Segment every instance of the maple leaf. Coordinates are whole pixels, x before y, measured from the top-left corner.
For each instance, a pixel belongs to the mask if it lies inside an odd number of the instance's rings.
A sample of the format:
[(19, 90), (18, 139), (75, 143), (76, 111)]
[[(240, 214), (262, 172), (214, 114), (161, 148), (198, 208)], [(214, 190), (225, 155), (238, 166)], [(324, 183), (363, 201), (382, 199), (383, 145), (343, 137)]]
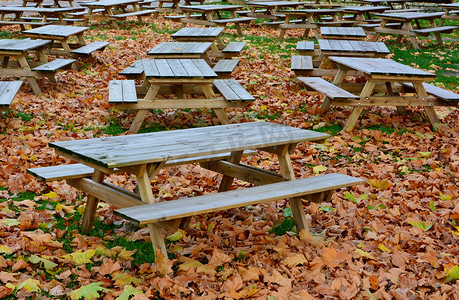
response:
[(259, 280), (260, 271), (259, 270), (257, 267), (250, 267), (247, 269), (243, 267), (238, 267), (238, 271), (241, 276), (242, 280), (245, 281)]
[(41, 263), (39, 262), (43, 263), (44, 266), (46, 270), (51, 270), (58, 266), (57, 264), (47, 259), (40, 257), (36, 255), (32, 255), (28, 260), (33, 263), (36, 264)]
[(115, 280), (115, 285), (119, 285), (123, 286), (124, 285), (133, 284), (137, 285), (141, 283), (142, 280), (127, 273), (119, 272), (118, 272), (114, 274), (112, 278)]
[(17, 273), (13, 273), (5, 272), (1, 271), (3, 272), (0, 272), (0, 281), (2, 281), (4, 283), (12, 282), (16, 282), (18, 280), (13, 276), (18, 274)]
[(118, 254), (118, 258), (122, 260), (132, 261), (134, 258), (131, 256), (138, 250), (127, 250), (123, 248)]
[(24, 289), (29, 292), (41, 292), (42, 289), (40, 287), (40, 281), (35, 279), (29, 278), (16, 286), (16, 290), (20, 291), (18, 290)]
[(313, 246), (316, 247), (322, 247), (324, 243), (323, 239), (322, 238), (318, 236), (314, 236), (306, 229), (302, 229), (301, 231), (300, 229), (299, 236), (300, 240), (308, 242)]
[(0, 222), (8, 226), (15, 226), (20, 225), (20, 222), (15, 219), (4, 219), (0, 220)]
[(361, 256), (364, 257), (375, 260), (375, 259), (371, 253), (364, 251), (360, 249), (355, 249), (355, 252)]
[(107, 258), (104, 258), (103, 262), (100, 267), (99, 272), (99, 274), (103, 275), (109, 275), (121, 269), (121, 266), (119, 262), (115, 262), (111, 259)]
[(13, 291), (13, 289), (6, 286), (0, 286), (0, 299), (2, 299), (10, 295)]
[(393, 185), (386, 179), (385, 179), (381, 181), (373, 179), (368, 179), (368, 183), (372, 186), (382, 190), (385, 190), (391, 187)]
[(172, 262), (160, 251), (158, 247), (155, 247), (155, 266), (161, 276), (165, 276), (173, 272), (172, 267)]
[(0, 253), (10, 254), (14, 252), (14, 250), (6, 246), (2, 245), (0, 245)]
[(141, 295), (144, 293), (130, 285), (125, 285), (124, 288), (123, 292), (114, 300), (129, 300), (130, 296)]
[(203, 264), (198, 261), (185, 257), (181, 257), (178, 261), (183, 263), (179, 266), (179, 270), (181, 270), (187, 272), (191, 270), (196, 270), (196, 272), (201, 273), (205, 273), (210, 275), (214, 275), (216, 272), (213, 266)]
[(450, 269), (448, 270), (446, 274), (447, 279), (447, 283), (448, 282), (459, 279), (459, 265), (455, 265)]
[(174, 233), (166, 237), (166, 239), (172, 242), (178, 241), (182, 239), (184, 235), (183, 231), (181, 230), (179, 230)]
[(327, 170), (327, 167), (323, 166), (316, 166), (311, 169), (313, 169), (313, 173), (316, 174), (321, 173), (319, 172), (323, 172)]
[(328, 248), (329, 247), (323, 247), (322, 250), (322, 259), (325, 265), (330, 268), (334, 268), (344, 261), (343, 256), (338, 253), (336, 249), (332, 247)]
[(110, 292), (110, 290), (105, 288), (100, 285), (104, 284), (101, 282), (95, 282), (97, 283), (92, 283), (81, 287), (78, 289), (72, 291), (72, 292), (68, 293), (68, 296), (73, 300), (78, 300), (82, 298), (89, 300), (93, 300), (101, 298), (100, 297), (99, 292)]
[[(235, 270), (231, 268), (224, 268), (220, 270), (217, 275), (218, 275), (219, 278), (224, 281), (225, 280), (230, 276), (233, 274), (234, 274)], [(242, 272), (241, 275), (242, 277)]]
[(91, 258), (95, 255), (96, 251), (94, 249), (90, 249), (90, 250), (83, 252), (81, 251), (83, 250), (78, 250), (75, 252), (65, 255), (61, 257), (71, 261), (76, 265), (86, 264), (87, 263), (92, 263)]
[(232, 261), (232, 258), (228, 255), (222, 251), (217, 248), (214, 248), (213, 254), (208, 264), (212, 266), (218, 267), (219, 266)]
[(358, 204), (359, 203), (363, 200), (369, 199), (367, 194), (363, 194), (361, 195), (357, 198), (352, 194), (348, 192), (345, 192), (344, 197), (346, 199), (350, 201)]
[(426, 225), (424, 221), (420, 222), (407, 222), (414, 227), (419, 228), (425, 231), (427, 231), (433, 226), (433, 222), (430, 223), (432, 224)]
[(290, 268), (292, 268), (298, 265), (307, 263), (307, 260), (302, 253), (300, 253), (288, 257), (283, 260), (282, 263)]

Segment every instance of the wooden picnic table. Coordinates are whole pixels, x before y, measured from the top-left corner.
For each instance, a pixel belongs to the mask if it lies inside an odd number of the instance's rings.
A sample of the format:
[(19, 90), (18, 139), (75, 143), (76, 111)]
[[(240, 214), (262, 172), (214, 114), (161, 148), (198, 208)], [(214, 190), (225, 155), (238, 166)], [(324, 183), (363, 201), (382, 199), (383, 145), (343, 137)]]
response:
[[(130, 101), (109, 101), (120, 109), (127, 109), (138, 110), (135, 118), (130, 128), (130, 132), (138, 132), (147, 114), (150, 109), (163, 109), (167, 108), (171, 109), (204, 108), (211, 109), (223, 124), (228, 124), (230, 122), (225, 112), (225, 108), (234, 107), (246, 107), (254, 98), (249, 94), (235, 81), (229, 81), (231, 85), (235, 85), (246, 96), (240, 97), (225, 96), (225, 90), (221, 90), (220, 83), (226, 83), (226, 81), (215, 81), (218, 77), (205, 60), (201, 59), (143, 59), (141, 62), (141, 70), (137, 79), (144, 79), (143, 86), (147, 86), (146, 96), (142, 99), (138, 99), (135, 95), (130, 97)], [(176, 98), (164, 99), (160, 99), (156, 96), (160, 94), (174, 94)], [(215, 86), (223, 96), (224, 97), (216, 96), (214, 88)], [(199, 95), (199, 97), (186, 98), (186, 95)], [(166, 89), (166, 92), (159, 92)], [(138, 64), (134, 63), (134, 67)], [(169, 87), (172, 86), (172, 91)]]
[[(23, 36), (28, 37), (34, 39), (41, 39), (54, 41), (50, 48), (56, 48), (55, 42), (59, 43), (59, 49), (49, 49), (49, 54), (55, 55), (59, 55), (70, 56), (72, 49), (78, 48), (87, 45), (83, 37), (84, 32), (90, 28), (88, 27), (67, 26), (61, 25), (48, 25), (21, 32)], [(72, 37), (76, 37), (77, 41), (76, 43), (69, 43), (69, 39)]]
[(177, 42), (212, 42), (212, 49), (215, 53), (223, 49), (225, 46), (220, 38), (221, 33), (226, 29), (221, 27), (213, 28), (186, 27), (184, 27), (175, 33), (170, 36)]
[[(41, 7), (45, 6), (43, 4), (44, 0), (23, 0), (22, 6), (25, 7), (29, 4), (27, 3), (31, 3), (35, 5), (35, 7)], [(53, 0), (53, 4), (50, 5), (52, 6), (45, 5), (48, 7), (62, 7), (60, 4), (60, 2), (67, 2), (69, 7), (74, 7), (73, 0)]]
[[(51, 8), (35, 7), (6, 6), (2, 6), (0, 9), (0, 21), (5, 21), (5, 16), (13, 14), (14, 15), (13, 20), (16, 21), (23, 21), (24, 13), (32, 13), (39, 14), (42, 21), (45, 22), (50, 22), (62, 24), (67, 24), (67, 22), (64, 18), (65, 15), (72, 12), (84, 10), (84, 8), (80, 7)], [(25, 30), (25, 26), (21, 26), (22, 30)], [(57, 22), (53, 21), (57, 18)]]
[(441, 19), (438, 26), (443, 26), (445, 20), (459, 20), (459, 3), (453, 3), (449, 4), (440, 4), (439, 6), (445, 10), (444, 14), (441, 17)]
[[(243, 7), (240, 5), (219, 5), (194, 5), (188, 6), (184, 5), (178, 6), (185, 14), (185, 16), (180, 18), (180, 20), (183, 24), (184, 27), (187, 24), (194, 24), (206, 26), (225, 26), (229, 23), (234, 23), (238, 33), (238, 35), (242, 35), (242, 29), (240, 23), (246, 23), (250, 22), (254, 18), (246, 17), (241, 18), (236, 15), (236, 11)], [(225, 18), (225, 13), (230, 13), (230, 18)]]
[[(317, 45), (312, 41), (301, 41), (297, 43), (297, 50), (303, 56), (292, 56), (292, 69), (297, 76), (335, 76), (338, 70), (328, 59), (330, 56), (363, 57), (384, 57), (391, 53), (383, 42), (374, 42), (351, 40), (337, 40), (319, 39)], [(362, 75), (362, 73), (351, 71), (349, 75)]]
[[(327, 27), (332, 26), (342, 26), (346, 24), (352, 24), (355, 22), (343, 21), (339, 21), (339, 14), (343, 11), (337, 7), (332, 9), (305, 9), (289, 10), (281, 11), (281, 13), (285, 15), (285, 20), (279, 24), (279, 28), (281, 29), (279, 37), (282, 41), (287, 30), (292, 29), (304, 29), (303, 37), (307, 38), (310, 30), (312, 30), (317, 40), (321, 38), (320, 37), (318, 30), (322, 25)], [(323, 16), (331, 16), (331, 20), (323, 19)]]
[(213, 43), (209, 42), (164, 42), (159, 44), (147, 52), (148, 56), (152, 58), (173, 58), (204, 59), (209, 65), (213, 65), (208, 54), (210, 50)]
[(356, 0), (356, 1), (361, 3), (361, 5), (370, 4), (374, 6), (379, 6), (383, 4), (383, 3), (387, 5), (392, 9), (396, 9), (394, 6), (394, 4), (400, 4), (402, 9), (406, 9), (406, 2), (408, 2), (408, 0)]
[(89, 9), (85, 15), (85, 19), (83, 25), (88, 26), (90, 20), (103, 20), (110, 21), (115, 28), (119, 29), (117, 22), (118, 20), (125, 19), (130, 16), (137, 16), (139, 23), (142, 23), (142, 16), (146, 15), (150, 15), (157, 12), (156, 10), (141, 10), (139, 4), (140, 0), (100, 0), (102, 1), (88, 2), (82, 2), (79, 4)]
[[(344, 14), (352, 14), (351, 19), (356, 21), (356, 24), (375, 22), (375, 21), (379, 22), (381, 20), (375, 20), (372, 16), (372, 14), (376, 13), (380, 13), (390, 9), (390, 7), (384, 6), (349, 6), (345, 7), (342, 7), (343, 13), (342, 19), (344, 19)], [(350, 18), (346, 18), (347, 21)]]
[[(420, 49), (416, 36), (424, 36), (425, 34), (434, 33), (438, 43), (441, 45), (443, 44), (440, 34), (442, 32), (450, 32), (458, 27), (452, 26), (441, 26), (437, 27), (435, 20), (441, 17), (444, 13), (440, 12), (428, 13), (422, 12), (403, 12), (399, 13), (389, 13), (377, 14), (374, 16), (381, 18), (382, 21), (379, 27), (374, 28), (375, 33), (372, 41), (377, 41), (381, 33), (386, 33), (398, 35), (396, 42), (400, 43), (402, 37), (407, 36), (415, 49)], [(423, 28), (420, 24), (419, 20), (428, 20), (430, 24), (431, 28)], [(399, 28), (389, 28), (385, 26), (393, 22), (401, 24)], [(416, 24), (416, 28), (413, 28), (412, 22)]]
[(367, 35), (363, 29), (359, 27), (320, 27), (320, 34), (321, 38), (326, 39), (350, 40), (364, 40), (367, 36)]
[[(404, 106), (422, 106), (429, 120), (432, 124), (440, 122), (433, 107), (437, 99), (429, 97), (424, 87), (423, 83), (434, 79), (437, 75), (402, 64), (390, 59), (373, 58), (340, 57), (332, 56), (328, 58), (338, 65), (339, 70), (332, 84), (339, 86), (344, 80), (349, 70), (355, 70), (365, 74), (366, 82), (361, 91), (358, 99), (333, 100), (335, 105), (348, 105), (353, 107), (352, 111), (347, 120), (343, 130), (352, 130), (365, 106), (396, 106), (400, 112), (405, 113)], [(414, 86), (415, 92), (415, 96), (402, 96), (395, 93), (394, 84), (410, 83)], [(381, 93), (374, 94), (375, 88), (379, 84), (383, 84), (386, 88), (386, 94), (383, 96), (379, 96)]]
[[(181, 11), (179, 7), (181, 0), (158, 0), (158, 5), (157, 10), (160, 12), (179, 12)], [(181, 3), (184, 5), (193, 5), (194, 3), (198, 3), (202, 5), (204, 4), (205, 0), (185, 0)]]
[[(330, 136), (327, 134), (265, 122), (246, 123), (166, 131), (132, 135), (97, 138), (80, 140), (53, 142), (48, 145), (57, 153), (94, 171), (92, 177), (67, 177), (68, 184), (88, 194), (87, 201), (82, 223), (83, 232), (88, 233), (92, 228), (99, 200), (104, 201), (119, 208), (127, 208), (158, 201), (152, 191), (151, 182), (162, 168), (174, 165), (200, 163), (202, 167), (224, 174), (218, 191), (229, 191), (235, 177), (244, 181), (266, 186), (274, 182), (295, 180), (295, 174), (289, 155), (294, 152), (297, 144), (304, 142), (321, 142)], [(281, 173), (271, 172), (241, 163), (242, 152), (255, 149), (277, 155)], [(135, 176), (137, 185), (137, 194), (103, 181), (109, 174), (126, 172)], [(163, 254), (167, 254), (160, 228), (177, 230), (178, 223), (165, 221), (149, 225), (153, 244), (161, 250)], [(301, 198), (290, 198), (290, 203), (298, 230), (308, 228)], [(190, 198), (170, 200), (185, 208)], [(67, 167), (78, 166), (74, 164)]]
[[(28, 60), (29, 55), (35, 52), (39, 60), (43, 64), (47, 62), (47, 58), (45, 54), (45, 48), (52, 42), (48, 40), (34, 40), (26, 39), (22, 40), (14, 39), (0, 39), (0, 56), (2, 59), (2, 65), (0, 69), (0, 76), (5, 77), (5, 76), (26, 77), (30, 84), (35, 94), (41, 93), (41, 89), (38, 85), (36, 78), (41, 76), (38, 72), (31, 71), (36, 64), (34, 66), (33, 61)], [(17, 62), (10, 61), (10, 58), (15, 58)]]
[(281, 1), (269, 1), (263, 2), (265, 1), (258, 2), (255, 1), (251, 2), (247, 2), (246, 5), (250, 8), (250, 12), (244, 15), (257, 18), (275, 20), (284, 19), (285, 15), (278, 11), (288, 8), (296, 8), (303, 5), (305, 2)]

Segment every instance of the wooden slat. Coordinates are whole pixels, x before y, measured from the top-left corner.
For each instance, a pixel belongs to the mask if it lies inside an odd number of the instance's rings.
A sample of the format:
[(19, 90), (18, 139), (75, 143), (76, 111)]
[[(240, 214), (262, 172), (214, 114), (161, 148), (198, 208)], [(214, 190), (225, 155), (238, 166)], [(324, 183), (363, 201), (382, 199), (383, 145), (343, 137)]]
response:
[(41, 65), (32, 69), (33, 71), (48, 72), (54, 72), (59, 69), (64, 68), (69, 66), (77, 60), (74, 59), (56, 59), (52, 61)]
[(359, 99), (359, 96), (352, 94), (345, 90), (344, 90), (337, 86), (319, 77), (298, 77), (299, 80), (309, 87), (315, 90), (324, 94), (328, 97), (332, 99)]
[(292, 58), (291, 69), (294, 71), (312, 71), (313, 69), (313, 64), (312, 57), (310, 56), (305, 56), (293, 55)]
[(289, 198), (298, 197), (365, 183), (365, 180), (337, 173), (301, 179), (264, 185), (245, 189), (241, 189), (195, 197), (143, 205), (139, 207), (131, 207), (114, 211), (115, 214), (122, 217), (137, 223), (141, 225), (180, 218), (229, 209)]
[[(459, 94), (457, 94), (451, 91), (443, 89), (439, 87), (427, 83), (423, 83), (423, 85), (427, 93), (432, 95), (438, 98), (449, 101), (459, 101)], [(402, 85), (403, 85), (410, 88), (414, 90), (412, 83), (402, 83)]]
[(0, 84), (0, 107), (8, 107), (14, 99), (22, 84), (22, 81), (10, 81), (12, 82), (5, 81), (1, 81)]
[(89, 55), (93, 52), (95, 51), (104, 49), (104, 48), (111, 43), (108, 42), (93, 42), (84, 46), (71, 51), (71, 53), (75, 54), (84, 55)]
[(296, 49), (299, 51), (314, 51), (314, 42), (312, 41), (298, 41)]
[(246, 44), (246, 42), (231, 42), (221, 51), (224, 53), (238, 53), (242, 51)]
[(129, 76), (130, 75), (141, 75), (144, 71), (144, 69), (143, 60), (138, 60), (136, 61), (125, 69), (118, 73), (121, 75)]
[(234, 69), (235, 69), (239, 62), (239, 60), (237, 59), (222, 59), (218, 61), (218, 63), (212, 68), (217, 74), (220, 73), (232, 73)]

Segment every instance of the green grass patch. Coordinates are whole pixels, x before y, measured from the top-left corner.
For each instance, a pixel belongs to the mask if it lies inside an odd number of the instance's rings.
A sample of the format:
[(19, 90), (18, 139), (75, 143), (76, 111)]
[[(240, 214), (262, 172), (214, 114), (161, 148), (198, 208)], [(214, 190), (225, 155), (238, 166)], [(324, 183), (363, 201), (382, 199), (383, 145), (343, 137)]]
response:
[(342, 126), (338, 124), (325, 124), (327, 125), (317, 128), (313, 130), (319, 132), (327, 133), (331, 135), (336, 135), (342, 130)]
[(130, 251), (136, 251), (132, 256), (134, 265), (140, 265), (144, 263), (154, 263), (155, 256), (152, 244), (148, 242), (142, 241), (129, 241), (124, 238), (117, 238), (112, 240), (103, 245), (109, 249), (118, 246), (122, 247)]

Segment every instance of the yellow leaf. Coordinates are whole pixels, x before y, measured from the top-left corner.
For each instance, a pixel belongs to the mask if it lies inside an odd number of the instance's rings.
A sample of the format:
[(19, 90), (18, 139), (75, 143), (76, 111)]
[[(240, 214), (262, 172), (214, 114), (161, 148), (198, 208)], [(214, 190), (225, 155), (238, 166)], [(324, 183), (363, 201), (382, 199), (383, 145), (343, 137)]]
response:
[(402, 166), (400, 167), (399, 168), (400, 172), (404, 173), (408, 173), (409, 169), (407, 166)]
[(327, 170), (327, 167), (323, 166), (316, 166), (311, 169), (313, 169), (313, 173), (316, 174), (321, 173), (319, 172), (323, 172)]
[(301, 254), (297, 254), (288, 257), (283, 260), (282, 263), (288, 267), (291, 268), (298, 265), (302, 264), (303, 265), (307, 263), (307, 260), (304, 255), (300, 253)]
[(10, 254), (13, 253), (13, 249), (10, 248), (6, 246), (2, 245), (0, 245), (0, 253)]
[(33, 279), (29, 278), (16, 286), (16, 289), (19, 290), (24, 289), (30, 292), (40, 292), (41, 290), (40, 286), (40, 281), (38, 280)]
[(174, 242), (174, 241), (178, 241), (183, 238), (184, 235), (182, 231), (180, 230), (179, 230), (174, 233), (166, 237), (167, 240)]
[(364, 251), (360, 249), (355, 249), (355, 252), (361, 256), (364, 257), (375, 260), (375, 259), (371, 253)]
[(92, 263), (91, 258), (96, 254), (96, 250), (94, 249), (90, 249), (90, 250), (83, 252), (81, 252), (81, 250), (75, 252), (68, 255), (64, 255), (63, 257), (67, 259), (73, 260), (74, 264), (79, 265), (90, 263)]
[(113, 275), (113, 280), (115, 280), (115, 284), (121, 286), (133, 284), (136, 285), (140, 284), (142, 281), (140, 278), (132, 276), (131, 275), (127, 273), (118, 272)]
[(0, 220), (0, 222), (8, 226), (13, 226), (20, 225), (20, 222), (15, 219), (4, 219)]
[(52, 192), (48, 192), (50, 193), (44, 194), (42, 195), (46, 197), (49, 199), (59, 198), (60, 197), (56, 194), (58, 193)]
[(372, 186), (378, 188), (382, 190), (385, 190), (391, 187), (393, 185), (386, 180), (388, 179), (385, 179), (381, 181), (373, 179), (368, 179), (368, 183)]
[(183, 262), (182, 263), (179, 267), (179, 270), (185, 271), (186, 272), (192, 270), (194, 270), (199, 267), (203, 265), (202, 263), (193, 259), (186, 257), (185, 258), (184, 256), (179, 258), (179, 262)]
[(432, 154), (431, 152), (418, 152), (421, 157), (426, 158), (430, 157)]
[(55, 210), (58, 211), (62, 211), (63, 207), (62, 204), (58, 203), (56, 206)]
[(124, 260), (132, 261), (134, 258), (131, 256), (137, 251), (135, 250), (131, 250), (133, 251), (127, 250), (123, 248), (118, 255), (118, 258)]
[(384, 245), (383, 244), (379, 244), (378, 247), (381, 251), (386, 252), (391, 252), (391, 250)]

